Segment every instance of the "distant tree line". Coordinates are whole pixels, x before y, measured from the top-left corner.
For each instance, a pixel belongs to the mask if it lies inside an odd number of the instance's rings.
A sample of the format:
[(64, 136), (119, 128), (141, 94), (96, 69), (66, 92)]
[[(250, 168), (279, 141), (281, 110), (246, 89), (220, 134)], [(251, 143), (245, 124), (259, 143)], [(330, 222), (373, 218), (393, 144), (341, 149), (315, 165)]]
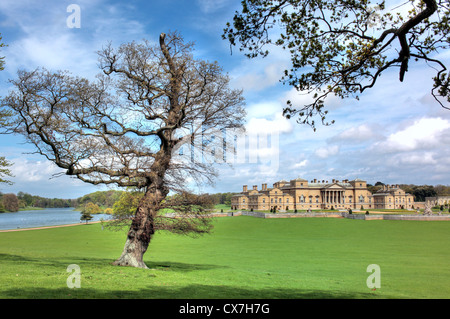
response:
[(119, 198), (122, 191), (109, 190), (111, 191), (100, 191), (88, 194), (78, 198), (74, 199), (47, 198), (22, 192), (18, 192), (17, 195), (12, 193), (6, 194), (2, 194), (0, 191), (0, 212), (15, 212), (27, 208), (65, 208), (72, 207), (82, 209), (89, 202), (93, 203), (101, 207), (111, 208)]
[[(442, 196), (449, 195), (450, 197), (450, 186), (440, 185), (432, 186), (434, 185), (425, 185), (403, 184), (399, 184), (399, 187), (407, 193), (412, 194), (414, 197), (416, 202), (424, 202), (426, 197)], [(385, 184), (378, 181), (374, 185), (368, 184), (367, 186), (369, 191), (373, 194), (380, 190)]]
[(21, 209), (28, 208), (51, 208), (74, 207), (77, 200), (72, 199), (47, 198), (22, 192), (19, 192), (17, 195), (12, 193), (4, 194), (0, 193), (0, 212), (6, 212), (4, 211), (15, 212)]
[[(112, 190), (106, 191), (98, 191), (84, 195), (84, 196), (74, 199), (47, 198), (29, 194), (30, 193), (20, 192), (16, 194), (11, 193), (7, 194), (2, 194), (0, 191), (0, 212), (15, 212), (28, 207), (31, 208), (64, 208), (73, 207), (83, 211), (87, 204), (91, 203), (96, 205), (104, 210), (108, 208), (113, 208), (114, 204), (119, 201), (120, 197), (126, 191)], [(203, 194), (204, 197), (208, 198), (208, 201), (214, 205), (220, 204), (231, 205), (231, 197), (236, 193), (218, 193), (214, 194)], [(168, 196), (169, 199), (172, 196)]]
[(115, 202), (118, 201), (121, 195), (125, 191), (111, 190), (106, 191), (97, 191), (83, 196), (74, 200), (74, 207), (81, 208), (79, 207), (84, 207), (89, 203), (95, 204), (100, 207), (108, 208), (112, 208)]

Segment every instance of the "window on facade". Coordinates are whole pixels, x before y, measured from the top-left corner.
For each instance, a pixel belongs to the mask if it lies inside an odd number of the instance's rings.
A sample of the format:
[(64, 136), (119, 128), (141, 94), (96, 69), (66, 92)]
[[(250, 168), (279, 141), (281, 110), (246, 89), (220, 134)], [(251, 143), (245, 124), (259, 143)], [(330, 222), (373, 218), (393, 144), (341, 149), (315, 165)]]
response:
[(273, 197), (271, 200), (271, 203), (273, 203)]
[(245, 199), (243, 199), (243, 203), (245, 203)]
[(263, 198), (263, 203), (265, 203), (265, 198)]
[(282, 201), (282, 198), (279, 198), (279, 203), (283, 202)]
[(302, 203), (304, 202), (304, 197), (305, 196), (301, 195), (300, 200), (301, 204)]
[(287, 197), (286, 202), (287, 203), (289, 203), (289, 199)]

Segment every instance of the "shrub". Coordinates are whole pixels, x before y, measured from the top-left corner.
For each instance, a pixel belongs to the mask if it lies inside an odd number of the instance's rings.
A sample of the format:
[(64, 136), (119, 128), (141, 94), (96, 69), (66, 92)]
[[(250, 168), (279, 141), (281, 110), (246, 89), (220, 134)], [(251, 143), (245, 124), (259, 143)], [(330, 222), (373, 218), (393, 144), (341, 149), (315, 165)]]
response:
[(15, 212), (19, 211), (19, 201), (16, 195), (12, 193), (8, 194), (4, 194), (2, 197), (2, 203), (5, 210), (11, 212)]
[(369, 215), (369, 211), (366, 211), (365, 214), (368, 215)]

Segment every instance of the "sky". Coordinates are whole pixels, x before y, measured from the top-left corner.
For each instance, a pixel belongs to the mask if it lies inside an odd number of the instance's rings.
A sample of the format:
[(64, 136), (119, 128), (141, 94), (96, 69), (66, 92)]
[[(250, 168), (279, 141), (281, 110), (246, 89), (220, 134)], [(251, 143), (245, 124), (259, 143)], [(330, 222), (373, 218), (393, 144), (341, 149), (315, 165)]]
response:
[[(217, 166), (219, 174), (214, 186), (202, 186), (198, 192), (240, 192), (243, 185), (271, 185), (280, 180), (289, 180), (297, 178), (325, 180), (362, 179), (373, 185), (378, 181), (388, 184), (449, 185), (450, 173), (450, 112), (437, 104), (430, 94), (434, 70), (423, 63), (411, 63), (403, 83), (398, 82), (398, 70), (385, 72), (373, 89), (365, 91), (359, 100), (331, 98), (327, 101), (328, 118), (336, 123), (330, 126), (317, 125), (315, 133), (309, 126), (298, 124), (281, 116), (287, 100), (300, 103), (309, 99), (279, 81), (285, 68), (289, 67), (289, 56), (279, 48), (271, 47), (269, 56), (265, 58), (247, 59), (236, 47), (232, 52), (227, 41), (222, 40), (221, 36), (227, 22), (232, 20), (235, 11), (240, 9), (240, 0), (180, 0), (148, 1), (132, 0), (126, 1), (88, 0), (1, 0), (0, 5), (0, 32), (7, 47), (0, 51), (6, 62), (5, 70), (0, 72), (0, 96), (5, 96), (10, 88), (8, 80), (15, 78), (18, 69), (32, 70), (40, 66), (52, 70), (69, 70), (72, 74), (92, 78), (99, 72), (96, 52), (109, 43), (116, 47), (123, 43), (145, 39), (156, 42), (161, 32), (179, 31), (186, 40), (195, 42), (194, 57), (218, 62), (231, 79), (230, 86), (243, 90), (243, 95), (246, 100), (246, 127), (249, 135), (269, 133), (271, 143), (250, 146), (246, 151), (256, 154), (256, 160), (247, 159)], [(50, 198), (76, 198), (93, 191), (109, 189), (103, 186), (94, 186), (66, 176), (55, 177), (61, 170), (43, 157), (33, 153), (35, 149), (20, 136), (0, 135), (0, 156), (4, 156), (12, 163), (13, 185), (0, 185), (1, 193), (16, 193), (20, 191)], [(73, 4), (78, 5), (80, 16), (79, 25), (71, 25), (73, 10)], [(440, 56), (449, 66), (450, 54), (444, 51)], [(393, 0), (393, 5), (403, 2)]]

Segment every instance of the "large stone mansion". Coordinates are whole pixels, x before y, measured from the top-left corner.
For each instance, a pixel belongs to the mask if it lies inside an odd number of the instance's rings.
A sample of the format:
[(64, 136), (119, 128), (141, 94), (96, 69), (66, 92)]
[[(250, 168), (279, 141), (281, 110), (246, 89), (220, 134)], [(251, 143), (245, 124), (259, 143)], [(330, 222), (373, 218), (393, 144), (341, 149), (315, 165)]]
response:
[(267, 188), (267, 184), (262, 184), (262, 188), (259, 191), (256, 184), (250, 191), (245, 184), (242, 192), (232, 197), (231, 202), (231, 208), (241, 210), (270, 210), (274, 208), (278, 211), (281, 210), (293, 210), (342, 209), (409, 209), (414, 208), (414, 196), (406, 193), (396, 185), (386, 185), (373, 195), (368, 189), (366, 181), (359, 179), (351, 180), (342, 180), (322, 181), (315, 179), (309, 182), (301, 177), (288, 182), (284, 180), (274, 183), (272, 188)]

